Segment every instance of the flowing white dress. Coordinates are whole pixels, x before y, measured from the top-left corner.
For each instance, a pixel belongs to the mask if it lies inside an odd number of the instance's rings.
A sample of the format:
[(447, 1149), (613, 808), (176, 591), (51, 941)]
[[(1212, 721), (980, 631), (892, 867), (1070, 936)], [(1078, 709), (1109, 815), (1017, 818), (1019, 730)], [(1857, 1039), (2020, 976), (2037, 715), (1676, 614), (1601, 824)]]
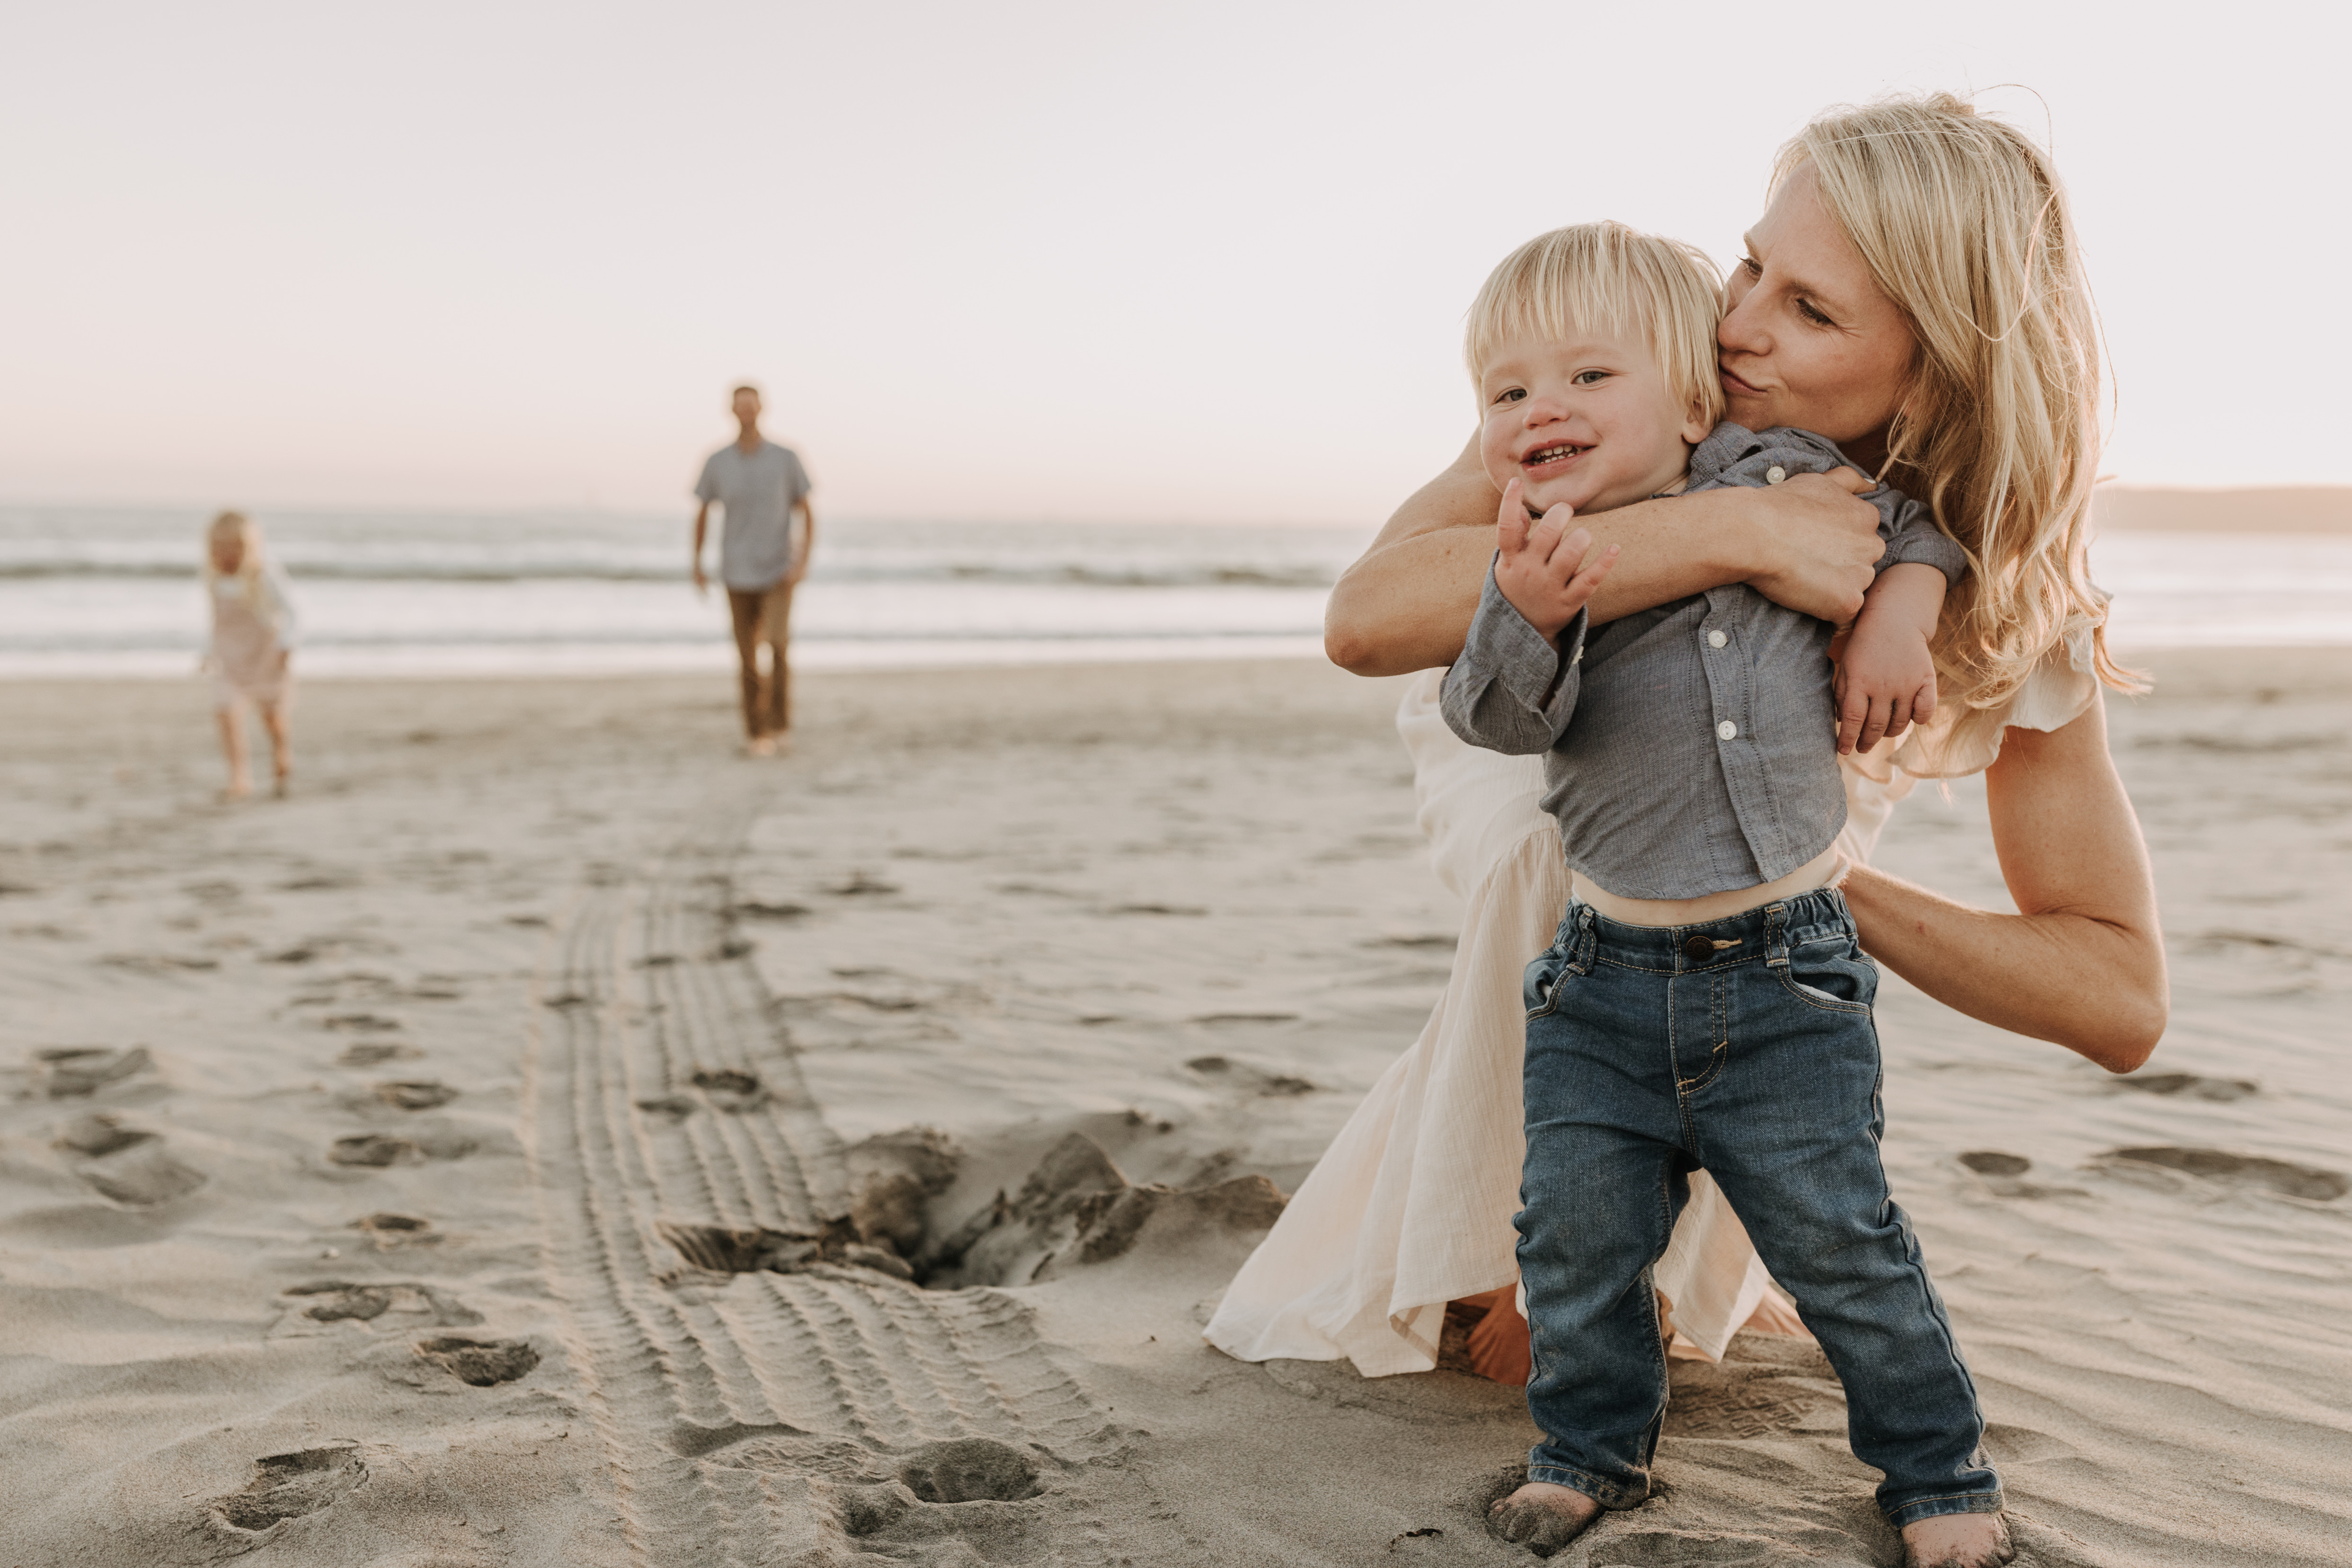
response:
[[(1410, 684), (1396, 724), (1414, 763), (1420, 821), (1439, 877), (1466, 905), (1448, 986), (1417, 1041), (1374, 1085), (1226, 1291), (1203, 1337), (1238, 1360), (1349, 1358), (1366, 1377), (1431, 1370), (1435, 1364), (1446, 1302), (1515, 1285), (1518, 1186), (1523, 1151), (1523, 967), (1551, 942), (1570, 894), (1557, 823), (1541, 810), (1542, 758), (1504, 756), (1465, 746), (1446, 728), (1436, 704), (1444, 671), (1431, 670)], [(1958, 777), (1991, 762), (2005, 725), (2053, 730), (2082, 713), (2095, 695), (2089, 622), (2076, 625), (1997, 723), (1977, 715), (1907, 736), (1900, 747), (1844, 769), (1850, 816), (1837, 846), (1854, 862), (1866, 861), (1895, 806), (1920, 778)], [(1738, 1218), (1703, 1171), (1654, 1276), (1670, 1305), (1677, 1351), (1719, 1360), (1732, 1335), (1766, 1302), (1772, 1285)]]

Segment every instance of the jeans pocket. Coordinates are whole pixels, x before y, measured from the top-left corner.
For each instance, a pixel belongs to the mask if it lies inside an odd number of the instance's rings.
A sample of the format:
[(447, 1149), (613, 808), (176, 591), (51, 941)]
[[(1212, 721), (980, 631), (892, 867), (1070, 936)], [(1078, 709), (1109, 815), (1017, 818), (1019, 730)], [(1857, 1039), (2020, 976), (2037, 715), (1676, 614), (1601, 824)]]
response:
[(1875, 965), (1850, 940), (1812, 944), (1791, 950), (1788, 964), (1779, 969), (1783, 988), (1806, 1005), (1823, 1010), (1864, 1014), (1871, 1012), (1878, 977)]
[(1544, 1016), (1553, 1011), (1560, 988), (1568, 977), (1567, 957), (1559, 946), (1555, 946), (1539, 955), (1527, 966), (1523, 975), (1523, 1005), (1528, 1020)]

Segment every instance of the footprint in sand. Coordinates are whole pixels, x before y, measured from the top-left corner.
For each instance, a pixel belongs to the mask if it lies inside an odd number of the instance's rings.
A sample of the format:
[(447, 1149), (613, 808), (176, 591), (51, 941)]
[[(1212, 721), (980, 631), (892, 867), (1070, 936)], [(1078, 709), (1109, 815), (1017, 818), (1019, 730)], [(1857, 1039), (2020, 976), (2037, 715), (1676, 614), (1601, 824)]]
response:
[(745, 1112), (759, 1109), (767, 1100), (766, 1092), (756, 1073), (730, 1069), (696, 1071), (689, 1081), (707, 1095), (714, 1108), (728, 1112)]
[(424, 1154), (415, 1144), (406, 1139), (374, 1134), (339, 1137), (330, 1147), (327, 1158), (335, 1165), (354, 1167), (380, 1168), (400, 1164), (422, 1163)]
[(1995, 1197), (2031, 1199), (2088, 1197), (2084, 1188), (2069, 1186), (2054, 1187), (2028, 1183), (2019, 1179), (2032, 1168), (2032, 1162), (2025, 1156), (2000, 1151), (1984, 1150), (1963, 1152), (1956, 1157), (1963, 1166), (1984, 1179), (1987, 1187)]
[(317, 1513), (367, 1480), (368, 1471), (356, 1443), (343, 1442), (256, 1459), (254, 1479), (242, 1490), (213, 1500), (209, 1511), (215, 1522), (240, 1536), (263, 1532), (286, 1521)]
[(1669, 1437), (1749, 1439), (1795, 1428), (1815, 1411), (1838, 1398), (1838, 1379), (1822, 1352), (1811, 1341), (1744, 1333), (1735, 1336), (1720, 1364), (1676, 1361), (1671, 1364), (1671, 1396), (1663, 1430)]
[(903, 1458), (896, 1482), (843, 1490), (839, 1495), (841, 1527), (853, 1538), (869, 1538), (887, 1534), (919, 1541), (950, 1533), (972, 1537), (990, 1559), (1017, 1548), (1029, 1522), (1023, 1515), (971, 1511), (942, 1516), (929, 1513), (927, 1508), (982, 1501), (1022, 1502), (1043, 1492), (1036, 1461), (1010, 1446), (986, 1438), (961, 1438), (923, 1445)]
[(541, 1356), (526, 1340), (478, 1341), (461, 1336), (447, 1336), (419, 1342), (415, 1349), (419, 1356), (440, 1366), (468, 1385), (486, 1387), (520, 1379), (538, 1365)]
[(331, 1030), (364, 1031), (394, 1031), (404, 1028), (401, 1019), (390, 1016), (366, 1012), (330, 1014), (321, 1020), (322, 1027)]
[(58, 1048), (37, 1051), (34, 1058), (45, 1065), (46, 1092), (50, 1099), (89, 1095), (106, 1085), (129, 1078), (152, 1067), (152, 1058), (144, 1047), (123, 1050), (102, 1048)]
[(282, 1294), (310, 1300), (301, 1315), (320, 1322), (345, 1321), (370, 1322), (398, 1307), (402, 1315), (429, 1314), (436, 1327), (470, 1326), (484, 1322), (483, 1316), (451, 1295), (429, 1284), (414, 1281), (360, 1283), (340, 1281), (320, 1281), (288, 1288)]
[[(1276, 1097), (1300, 1095), (1315, 1092), (1317, 1086), (1305, 1078), (1292, 1074), (1270, 1073), (1217, 1053), (1189, 1059), (1184, 1065), (1192, 1071), (1262, 1096)], [(1210, 1019), (1194, 1021), (1216, 1021)]]
[(183, 1197), (205, 1185), (206, 1177), (170, 1156), (159, 1134), (125, 1127), (112, 1114), (96, 1113), (78, 1118), (60, 1131), (58, 1145), (83, 1157), (74, 1162), (73, 1170), (80, 1179), (108, 1197), (126, 1205), (146, 1207)]
[(477, 1142), (435, 1118), (426, 1117), (411, 1125), (407, 1135), (397, 1137), (382, 1134), (360, 1134), (335, 1139), (326, 1156), (331, 1164), (355, 1167), (382, 1167), (426, 1160), (457, 1160), (475, 1152)]
[(2291, 1197), (2330, 1202), (2352, 1191), (2352, 1180), (2343, 1173), (2258, 1156), (2242, 1155), (2220, 1150), (2166, 1146), (2113, 1149), (2102, 1160), (2168, 1169), (2206, 1179), (2252, 1183)]
[(435, 1081), (390, 1081), (376, 1083), (373, 1087), (374, 1095), (384, 1103), (404, 1111), (420, 1111), (432, 1109), (446, 1103), (459, 1096), (457, 1090)]
[(383, 1314), (392, 1306), (392, 1295), (387, 1290), (337, 1281), (324, 1281), (289, 1288), (285, 1294), (320, 1297), (303, 1310), (303, 1316), (320, 1322), (350, 1320), (367, 1322)]
[(430, 1219), (388, 1212), (378, 1212), (351, 1222), (351, 1228), (361, 1230), (381, 1250), (409, 1245), (436, 1244), (442, 1239)]
[(2187, 1072), (2170, 1072), (2147, 1075), (2132, 1075), (2110, 1080), (2116, 1089), (2161, 1095), (2185, 1095), (2203, 1100), (2227, 1103), (2259, 1093), (2259, 1084), (2253, 1081), (2212, 1078)]
[(340, 1065), (349, 1068), (363, 1068), (376, 1066), (391, 1061), (419, 1058), (423, 1053), (414, 1047), (396, 1042), (383, 1041), (362, 1041), (352, 1045), (344, 1050), (337, 1059)]

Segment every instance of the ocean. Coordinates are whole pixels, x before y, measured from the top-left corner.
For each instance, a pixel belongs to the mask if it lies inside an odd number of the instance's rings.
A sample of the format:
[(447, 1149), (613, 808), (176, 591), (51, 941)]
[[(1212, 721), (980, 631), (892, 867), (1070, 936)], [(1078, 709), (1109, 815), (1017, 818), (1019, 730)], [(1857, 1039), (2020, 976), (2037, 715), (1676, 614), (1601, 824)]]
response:
[[(1329, 586), (1371, 536), (1370, 528), (1161, 524), (887, 522), (824, 518), (814, 567), (793, 609), (796, 665), (841, 669), (1143, 659), (1319, 656), (1322, 609)], [(257, 514), (273, 552), (290, 575), (302, 626), (299, 667), (305, 676), (558, 674), (725, 670), (732, 661), (722, 598), (698, 599), (687, 579), (685, 517), (554, 511), (530, 514), (288, 511)], [(195, 509), (0, 507), (0, 676), (178, 676), (192, 672), (207, 630), (198, 575), (204, 513)], [(2352, 644), (2352, 539), (2324, 536), (2117, 532), (2094, 546), (2094, 575), (2116, 595), (2114, 627), (2118, 646)]]

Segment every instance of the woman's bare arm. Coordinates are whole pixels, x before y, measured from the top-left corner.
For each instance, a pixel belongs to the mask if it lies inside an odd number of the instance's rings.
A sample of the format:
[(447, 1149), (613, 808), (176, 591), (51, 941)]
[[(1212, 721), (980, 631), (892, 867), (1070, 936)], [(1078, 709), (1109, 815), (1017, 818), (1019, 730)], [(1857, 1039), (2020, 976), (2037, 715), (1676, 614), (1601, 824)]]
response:
[[(1727, 583), (1748, 581), (1774, 601), (1827, 619), (1848, 620), (1858, 611), (1881, 550), (1875, 509), (1853, 497), (1867, 483), (1850, 474), (1845, 479), (1801, 475), (1769, 490), (1727, 489), (1579, 517), (1599, 547), (1618, 544), (1624, 551), (1589, 606), (1598, 624)], [(1455, 462), (1402, 506), (1363, 556), (1340, 577), (1327, 605), (1326, 652), (1336, 664), (1361, 674), (1390, 674), (1449, 664), (1461, 651), (1496, 543), (1497, 493), (1479, 462), (1475, 437)]]
[(2095, 703), (2081, 717), (2051, 733), (2011, 727), (1987, 779), (1994, 842), (2018, 915), (1971, 909), (1883, 873), (1858, 866), (1843, 884), (1866, 950), (1921, 989), (1973, 1019), (2070, 1048), (2114, 1072), (2130, 1072), (2148, 1060), (2168, 1019), (2168, 986), (2149, 862), (2137, 821), (2108, 752), (2103, 705)]

